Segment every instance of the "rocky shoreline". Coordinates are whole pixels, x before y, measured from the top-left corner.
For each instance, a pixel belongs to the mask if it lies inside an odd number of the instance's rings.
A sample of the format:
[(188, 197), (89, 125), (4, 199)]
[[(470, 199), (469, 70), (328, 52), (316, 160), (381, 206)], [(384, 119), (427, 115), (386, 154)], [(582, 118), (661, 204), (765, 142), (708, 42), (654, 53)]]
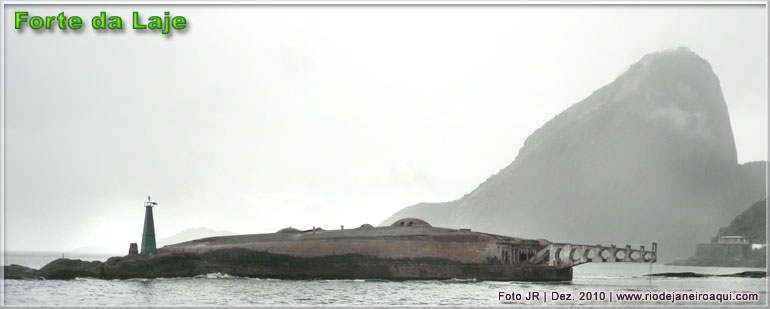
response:
[[(4, 279), (61, 279), (65, 280), (79, 278), (118, 279), (172, 277), (190, 277), (229, 269), (223, 264), (231, 264), (238, 259), (252, 254), (248, 250), (226, 249), (201, 254), (169, 252), (156, 255), (146, 255), (132, 254), (120, 257), (112, 257), (103, 262), (99, 261), (87, 261), (63, 258), (56, 259), (38, 270), (18, 265), (4, 266)], [(218, 260), (221, 263), (213, 263)]]
[(745, 271), (745, 272), (729, 274), (718, 275), (706, 274), (702, 274), (690, 272), (674, 272), (664, 273), (648, 274), (643, 276), (662, 277), (689, 278), (706, 277), (728, 277), (751, 278), (764, 278), (768, 275), (766, 271)]
[(456, 278), (474, 278), (478, 280), (567, 281), (572, 280), (572, 269), (530, 265), (507, 265), (499, 263), (462, 263), (445, 259), (428, 257), (420, 258), (384, 258), (358, 254), (333, 255), (320, 257), (299, 257), (238, 248), (226, 248), (202, 253), (180, 252), (167, 252), (156, 255), (131, 255), (110, 258), (104, 262), (75, 260), (63, 258), (55, 260), (38, 270), (17, 265), (4, 266), (4, 279), (66, 279), (83, 278), (115, 279), (192, 277), (214, 273), (228, 274), (232, 276), (283, 279), (374, 279), (399, 280), (436, 280)]
[(767, 267), (766, 266), (765, 260), (760, 258), (731, 259), (720, 259), (696, 257), (690, 257), (692, 258), (676, 260), (665, 265), (682, 266), (697, 266), (720, 267), (738, 267), (761, 268)]
[(190, 277), (217, 272), (222, 272), (247, 276), (251, 273), (259, 273), (259, 269), (254, 269), (260, 262), (270, 266), (271, 261), (286, 261), (291, 258), (286, 256), (235, 248), (231, 248), (201, 253), (168, 252), (155, 255), (146, 255), (132, 254), (120, 257), (112, 257), (103, 262), (99, 261), (87, 261), (63, 258), (56, 259), (38, 270), (24, 266), (16, 265), (4, 266), (4, 279), (66, 279), (83, 278), (114, 279), (177, 277)]

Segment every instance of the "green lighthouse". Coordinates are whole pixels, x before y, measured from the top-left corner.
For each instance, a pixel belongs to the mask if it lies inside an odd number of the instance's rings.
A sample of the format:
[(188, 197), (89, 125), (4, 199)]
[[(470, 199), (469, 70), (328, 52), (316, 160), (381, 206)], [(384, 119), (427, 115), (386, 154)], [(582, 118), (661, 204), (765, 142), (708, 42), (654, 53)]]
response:
[(158, 253), (156, 246), (153, 215), (152, 209), (157, 203), (151, 201), (150, 196), (148, 196), (148, 200), (144, 204), (145, 210), (145, 216), (140, 255), (141, 254), (144, 255), (157, 255)]

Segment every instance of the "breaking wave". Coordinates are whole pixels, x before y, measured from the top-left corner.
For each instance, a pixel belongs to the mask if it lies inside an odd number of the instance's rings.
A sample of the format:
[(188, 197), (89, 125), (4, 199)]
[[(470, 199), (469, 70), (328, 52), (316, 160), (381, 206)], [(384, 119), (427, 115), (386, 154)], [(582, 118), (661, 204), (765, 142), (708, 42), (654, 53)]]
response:
[(242, 278), (238, 276), (234, 276), (217, 272), (215, 273), (210, 273), (208, 274), (195, 276), (194, 278), (217, 279), (223, 279)]

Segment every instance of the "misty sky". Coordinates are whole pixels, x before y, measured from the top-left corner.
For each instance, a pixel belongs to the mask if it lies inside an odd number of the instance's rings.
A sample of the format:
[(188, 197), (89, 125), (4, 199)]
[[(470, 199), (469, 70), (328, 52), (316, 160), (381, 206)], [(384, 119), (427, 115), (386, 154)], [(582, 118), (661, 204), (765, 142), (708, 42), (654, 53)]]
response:
[[(143, 202), (149, 194), (160, 204), (155, 209), (156, 232), (160, 239), (187, 228), (202, 226), (239, 233), (263, 233), (289, 226), (306, 229), (316, 225), (328, 229), (378, 223), (403, 207), (420, 202), (456, 200), (513, 160), (526, 137), (554, 116), (614, 79), (647, 53), (685, 45), (709, 61), (719, 77), (730, 114), (740, 162), (767, 160), (767, 48), (766, 15), (764, 6), (575, 7), (539, 6), (380, 6), (374, 7), (210, 6), (144, 7), (96, 6), (26, 7), (5, 5), (5, 47), (5, 249), (64, 251), (93, 245), (120, 252), (142, 239)], [(33, 15), (78, 15), (88, 20), (102, 10), (122, 17), (128, 27), (132, 9), (147, 15), (162, 15), (164, 10), (187, 17), (189, 29), (168, 37), (129, 30), (97, 34), (93, 30), (22, 32), (13, 29), (13, 11), (26, 9)]]

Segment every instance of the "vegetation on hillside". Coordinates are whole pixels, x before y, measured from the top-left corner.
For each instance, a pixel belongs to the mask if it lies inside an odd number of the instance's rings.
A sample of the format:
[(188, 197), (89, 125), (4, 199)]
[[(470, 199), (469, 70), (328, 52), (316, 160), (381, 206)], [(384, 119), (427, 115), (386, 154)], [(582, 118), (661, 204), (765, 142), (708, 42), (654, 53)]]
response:
[(732, 220), (732, 222), (726, 227), (720, 228), (716, 237), (727, 236), (748, 236), (751, 243), (766, 243), (766, 200), (762, 200), (755, 203), (745, 211)]

